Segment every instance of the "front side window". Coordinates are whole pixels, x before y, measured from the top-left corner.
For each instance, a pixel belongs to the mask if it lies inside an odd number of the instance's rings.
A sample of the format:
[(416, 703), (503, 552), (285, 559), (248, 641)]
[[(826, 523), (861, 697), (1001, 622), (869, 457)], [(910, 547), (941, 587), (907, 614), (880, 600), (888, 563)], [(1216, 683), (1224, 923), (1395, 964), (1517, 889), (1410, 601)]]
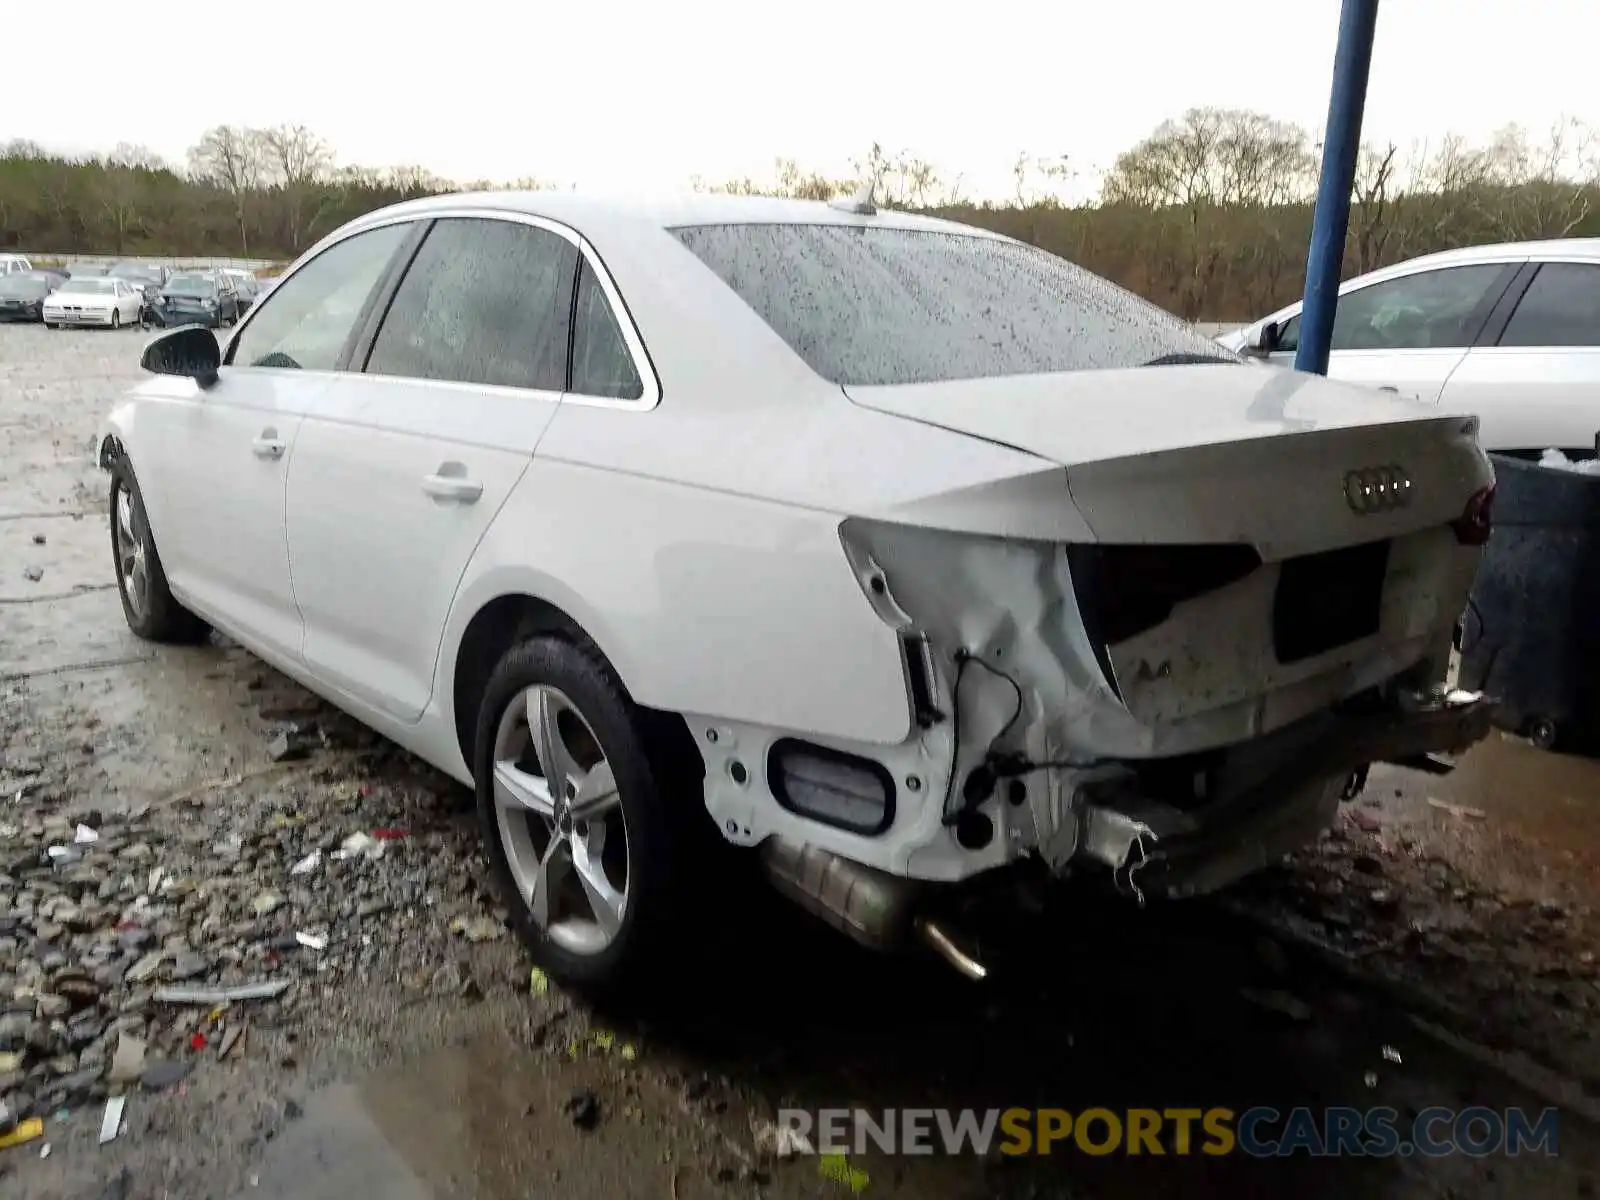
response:
[(231, 342), (228, 361), (237, 366), (334, 371), (344, 346), (372, 290), (383, 275), (393, 255), (412, 229), (405, 223), (364, 231), (335, 243), (285, 279), (253, 311), (250, 319)]
[(643, 385), (617, 319), (590, 264), (585, 260), (581, 267), (576, 300), (573, 339), (572, 375), (569, 389), (573, 394), (636, 401), (643, 396)]
[(901, 384), (1190, 362), (1239, 363), (1239, 358), (1171, 315), (1114, 284), (1038, 248), (983, 235), (898, 228), (819, 224), (735, 224), (678, 227), (670, 231), (752, 308), (819, 376), (844, 386)]
[(578, 251), (570, 241), (554, 232), (522, 223), (488, 218), (445, 218), (432, 227), (400, 285), (379, 330), (365, 368), (368, 373), (422, 379), (505, 386), (560, 392), (565, 384), (569, 330)]
[[(1461, 348), (1469, 347), (1485, 315), (1489, 291), (1508, 269), (1504, 264), (1482, 264), (1425, 271), (1373, 284), (1339, 296), (1330, 345), (1332, 351)], [(1284, 322), (1274, 349), (1285, 352), (1298, 350), (1301, 318), (1298, 313)]]
[(1600, 265), (1573, 263), (1546, 263), (1540, 267), (1508, 323), (1498, 343), (1502, 346), (1529, 347), (1600, 347)]

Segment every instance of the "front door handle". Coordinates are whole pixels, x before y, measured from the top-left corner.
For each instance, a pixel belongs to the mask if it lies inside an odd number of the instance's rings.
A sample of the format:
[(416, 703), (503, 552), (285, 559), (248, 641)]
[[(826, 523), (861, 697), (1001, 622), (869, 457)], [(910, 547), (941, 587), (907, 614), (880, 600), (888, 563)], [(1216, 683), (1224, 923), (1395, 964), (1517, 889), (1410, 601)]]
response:
[(482, 484), (465, 476), (459, 464), (443, 464), (437, 473), (425, 476), (422, 482), (423, 491), (438, 499), (451, 500), (466, 504), (475, 503), (481, 496), (483, 489)]
[(259, 458), (274, 460), (281, 458), (286, 449), (286, 442), (276, 436), (276, 431), (269, 429), (253, 440), (252, 445), (253, 453)]
[(1378, 389), (1379, 390), (1395, 394), (1398, 394), (1399, 390), (1397, 386), (1393, 385), (1380, 385)]

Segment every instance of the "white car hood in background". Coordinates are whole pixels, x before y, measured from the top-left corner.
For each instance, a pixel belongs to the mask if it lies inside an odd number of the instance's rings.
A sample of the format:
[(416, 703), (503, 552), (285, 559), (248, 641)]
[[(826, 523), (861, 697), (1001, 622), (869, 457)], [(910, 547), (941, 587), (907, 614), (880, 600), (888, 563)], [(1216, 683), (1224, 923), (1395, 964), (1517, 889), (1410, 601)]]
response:
[[(1013, 447), (1065, 466), (1072, 499), (1100, 541), (1141, 543), (1249, 541), (1269, 559), (1381, 538), (1451, 521), (1493, 474), (1476, 443), (1476, 419), (1300, 372), (1218, 363), (845, 389), (851, 400), (863, 406)], [(1345, 494), (1351, 472), (1393, 467), (1411, 481), (1408, 504), (1388, 511), (1356, 513)]]

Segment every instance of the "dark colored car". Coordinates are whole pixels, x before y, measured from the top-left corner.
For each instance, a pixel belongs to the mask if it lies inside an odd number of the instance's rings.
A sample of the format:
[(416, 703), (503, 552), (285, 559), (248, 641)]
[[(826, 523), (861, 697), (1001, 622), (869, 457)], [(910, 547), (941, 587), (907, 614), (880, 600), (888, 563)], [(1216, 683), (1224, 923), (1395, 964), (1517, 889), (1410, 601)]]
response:
[(107, 272), (108, 276), (122, 279), (142, 289), (148, 306), (156, 305), (162, 289), (172, 274), (170, 270), (162, 265), (130, 261), (115, 263)]
[(233, 284), (237, 294), (240, 315), (246, 313), (259, 297), (262, 288), (260, 283), (254, 274), (250, 272), (233, 270), (226, 270), (221, 273)]
[(43, 319), (44, 299), (64, 281), (51, 272), (29, 271), (0, 277), (0, 320), (37, 322)]
[(175, 274), (165, 282), (150, 313), (153, 323), (167, 327), (191, 324), (198, 324), (216, 328), (237, 322), (240, 312), (237, 293), (229, 281), (215, 273)]

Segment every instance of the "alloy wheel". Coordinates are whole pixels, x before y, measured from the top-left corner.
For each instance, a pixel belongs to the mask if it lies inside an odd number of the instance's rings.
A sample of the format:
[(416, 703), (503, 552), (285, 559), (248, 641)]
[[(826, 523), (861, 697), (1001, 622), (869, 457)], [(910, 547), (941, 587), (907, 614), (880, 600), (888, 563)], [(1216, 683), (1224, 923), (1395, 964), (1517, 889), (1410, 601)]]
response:
[(120, 585), (128, 605), (135, 617), (144, 617), (149, 601), (149, 575), (146, 542), (147, 523), (143, 509), (126, 486), (119, 486), (114, 529), (116, 557)]
[(543, 684), (525, 688), (502, 713), (495, 740), (493, 771), (495, 818), (508, 866), (518, 892), (543, 936), (572, 953), (586, 956), (601, 953), (616, 938), (627, 910), (630, 865), (627, 827), (613, 769), (590, 725), (563, 691)]

